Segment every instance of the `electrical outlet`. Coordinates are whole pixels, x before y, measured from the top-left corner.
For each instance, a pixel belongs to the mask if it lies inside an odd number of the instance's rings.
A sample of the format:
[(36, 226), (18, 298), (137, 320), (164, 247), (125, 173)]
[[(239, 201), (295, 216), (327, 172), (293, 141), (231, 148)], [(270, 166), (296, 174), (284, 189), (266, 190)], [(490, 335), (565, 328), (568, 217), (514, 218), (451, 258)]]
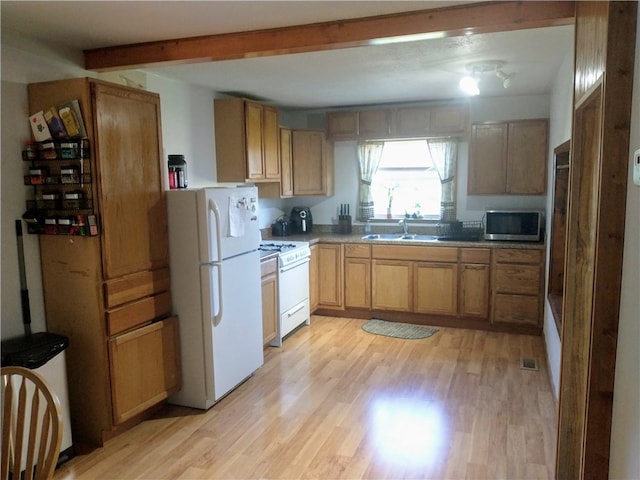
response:
[(635, 185), (640, 186), (640, 149), (639, 149), (634, 152), (633, 176), (633, 181)]

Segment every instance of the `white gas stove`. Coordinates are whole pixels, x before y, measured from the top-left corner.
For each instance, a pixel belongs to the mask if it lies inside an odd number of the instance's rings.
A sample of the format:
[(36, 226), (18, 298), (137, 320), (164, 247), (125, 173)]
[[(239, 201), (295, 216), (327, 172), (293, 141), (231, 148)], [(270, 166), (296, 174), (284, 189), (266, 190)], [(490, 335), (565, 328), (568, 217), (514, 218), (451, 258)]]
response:
[(268, 240), (261, 242), (259, 250), (269, 252), (278, 252), (279, 267), (278, 274), (279, 321), (277, 337), (272, 341), (270, 345), (281, 347), (283, 338), (303, 324), (310, 325), (309, 282), (309, 263), (311, 254), (308, 242), (300, 241), (281, 241)]
[(310, 248), (308, 242), (300, 241), (277, 241), (270, 240), (261, 242), (259, 250), (264, 251), (273, 251), (278, 252), (279, 264), (280, 267), (286, 267), (309, 259), (310, 255)]

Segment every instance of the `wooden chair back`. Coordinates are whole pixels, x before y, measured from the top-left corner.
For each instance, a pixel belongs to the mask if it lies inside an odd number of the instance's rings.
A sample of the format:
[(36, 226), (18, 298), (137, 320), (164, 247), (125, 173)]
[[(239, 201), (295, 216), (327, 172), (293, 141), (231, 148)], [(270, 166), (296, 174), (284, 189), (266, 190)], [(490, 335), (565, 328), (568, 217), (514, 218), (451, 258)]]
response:
[(46, 382), (38, 373), (23, 367), (2, 367), (1, 372), (2, 404), (2, 434), (0, 480), (12, 479), (37, 480), (52, 479), (60, 451), (62, 439), (62, 419), (60, 405), (57, 395), (49, 388)]

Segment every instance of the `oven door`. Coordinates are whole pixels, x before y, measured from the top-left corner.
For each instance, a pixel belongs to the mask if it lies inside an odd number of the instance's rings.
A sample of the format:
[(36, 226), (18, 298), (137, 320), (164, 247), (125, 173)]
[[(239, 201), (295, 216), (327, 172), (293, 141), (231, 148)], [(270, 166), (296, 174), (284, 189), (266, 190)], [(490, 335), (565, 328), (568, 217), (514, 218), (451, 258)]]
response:
[(280, 267), (279, 272), (278, 284), (279, 294), (279, 311), (281, 315), (296, 306), (309, 297), (309, 259), (307, 258), (302, 261), (286, 266)]

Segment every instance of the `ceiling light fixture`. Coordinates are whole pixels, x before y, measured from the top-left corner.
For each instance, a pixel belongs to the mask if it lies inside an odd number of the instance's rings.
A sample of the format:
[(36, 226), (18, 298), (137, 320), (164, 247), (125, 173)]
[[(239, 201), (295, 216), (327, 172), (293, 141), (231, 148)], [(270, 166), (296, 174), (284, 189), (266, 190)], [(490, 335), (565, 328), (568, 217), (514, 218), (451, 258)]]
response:
[(469, 95), (475, 96), (480, 94), (478, 80), (476, 76), (467, 75), (462, 78), (459, 83), (459, 86), (462, 91)]
[(461, 79), (459, 85), (462, 91), (470, 95), (479, 95), (479, 83), (482, 75), (489, 72), (493, 72), (502, 82), (503, 88), (507, 89), (510, 85), (515, 73), (508, 74), (502, 70), (502, 68), (505, 62), (501, 61), (483, 61), (468, 64), (466, 67), (468, 74)]

